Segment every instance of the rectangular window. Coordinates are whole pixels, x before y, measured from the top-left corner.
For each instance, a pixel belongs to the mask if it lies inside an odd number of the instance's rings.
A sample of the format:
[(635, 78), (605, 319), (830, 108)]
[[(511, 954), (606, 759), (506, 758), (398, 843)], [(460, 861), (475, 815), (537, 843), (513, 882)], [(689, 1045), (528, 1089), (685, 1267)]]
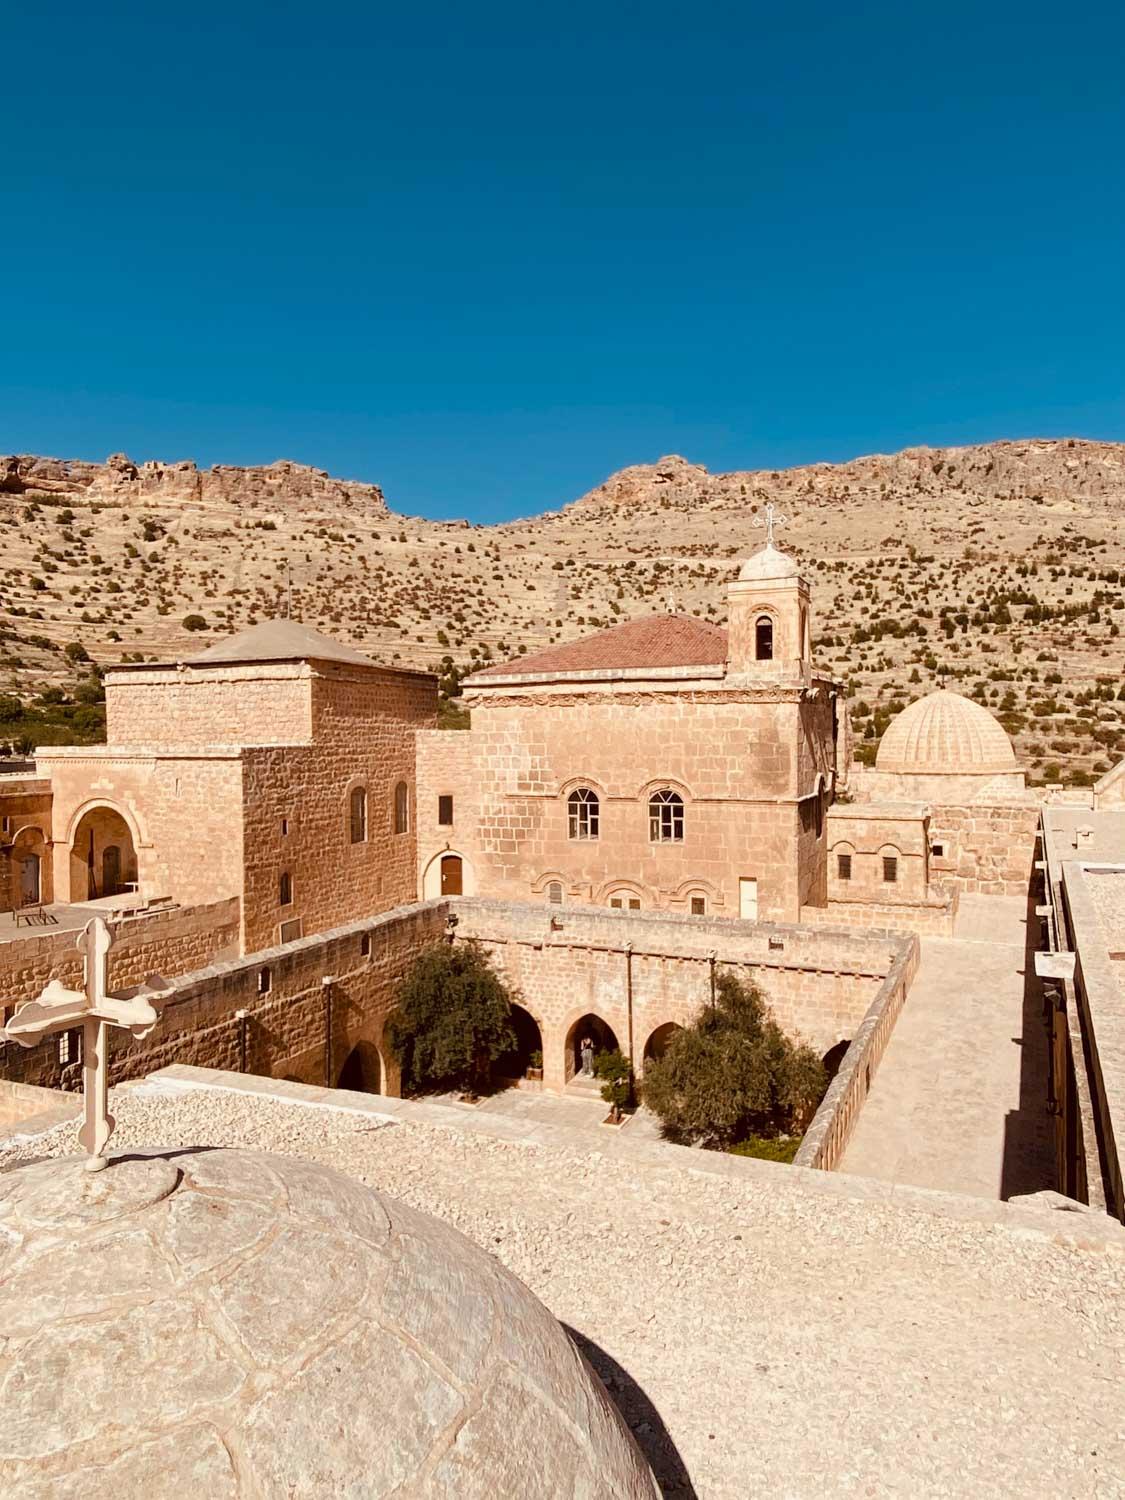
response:
[(262, 967), (258, 973), (258, 993), (262, 995), (269, 994), (271, 987), (271, 970), (267, 967)]
[(883, 857), (883, 879), (885, 883), (895, 883), (897, 880), (897, 871), (898, 859), (893, 856)]
[(628, 903), (628, 909), (633, 910), (639, 910), (641, 906), (641, 901), (637, 898), (629, 898)]
[(702, 916), (706, 914), (706, 899), (702, 896), (692, 896), (690, 903), (690, 908), (692, 916)]
[(292, 903), (292, 886), (290, 873), (285, 871), (280, 873), (279, 882), (279, 904), (283, 906), (288, 905)]
[(614, 897), (610, 899), (609, 904), (611, 908), (622, 909), (623, 903), (621, 898)]
[(842, 854), (838, 856), (838, 878), (842, 881), (849, 881), (852, 877), (852, 856), (849, 854)]
[(936, 843), (931, 846), (931, 853), (933, 857), (938, 858), (944, 857), (944, 845), (940, 843)]
[(281, 836), (283, 837), (288, 836), (289, 830), (289, 819), (283, 817), (281, 820)]
[(283, 944), (299, 939), (302, 935), (302, 921), (299, 917), (281, 922), (279, 930), (279, 941)]
[(82, 1032), (80, 1028), (59, 1033), (57, 1047), (58, 1065), (63, 1066), (80, 1063), (82, 1059)]
[(6, 835), (10, 830), (10, 819), (7, 815), (2, 818), (2, 830)]
[(438, 824), (442, 826), (452, 826), (454, 820), (453, 811), (453, 795), (444, 794), (438, 796)]
[(371, 947), (371, 937), (369, 933), (364, 933), (361, 938), (361, 956), (366, 957), (370, 955)]

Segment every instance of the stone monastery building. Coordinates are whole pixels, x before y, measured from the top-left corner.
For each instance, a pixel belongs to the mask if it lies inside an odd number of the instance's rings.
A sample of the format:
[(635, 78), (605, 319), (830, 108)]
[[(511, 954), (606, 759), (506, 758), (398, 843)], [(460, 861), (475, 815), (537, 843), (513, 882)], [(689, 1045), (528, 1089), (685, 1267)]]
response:
[[(376, 662), (292, 620), (267, 620), (178, 662), (114, 666), (106, 672), (107, 745), (40, 749), (33, 773), (0, 777), (0, 910), (62, 913), (71, 931), (14, 925), (0, 952), (5, 1008), (73, 969), (73, 931), (96, 910), (118, 923), (117, 982), (133, 983), (156, 970), (177, 978), (177, 998), (158, 1037), (114, 1052), (115, 1077), (143, 1074), (158, 1059), (396, 1094), (398, 1069), (383, 1036), (398, 982), (419, 950), (443, 938), (476, 937), (522, 994), (510, 1076), (522, 1079), (538, 1053), (544, 1090), (572, 1087), (582, 1034), (622, 1047), (636, 1071), (709, 1002), (719, 964), (752, 972), (783, 1027), (808, 1039), (839, 1073), (806, 1140), (808, 1165), (834, 1167), (840, 1159), (919, 962), (919, 937), (952, 937), (962, 895), (1028, 897), (1035, 871), (1040, 810), (1002, 728), (984, 708), (944, 688), (910, 705), (886, 730), (874, 768), (852, 766), (844, 688), (811, 661), (811, 594), (795, 560), (768, 541), (727, 587), (728, 628), (673, 614), (641, 619), (479, 672), (464, 683), (470, 730), (438, 731), (436, 678)], [(75, 1048), (60, 1044), (44, 1074), (0, 1047), (0, 1076), (73, 1085)], [(1081, 1041), (1057, 1033), (1060, 1077)], [(1120, 797), (1113, 775), (1093, 796)]]

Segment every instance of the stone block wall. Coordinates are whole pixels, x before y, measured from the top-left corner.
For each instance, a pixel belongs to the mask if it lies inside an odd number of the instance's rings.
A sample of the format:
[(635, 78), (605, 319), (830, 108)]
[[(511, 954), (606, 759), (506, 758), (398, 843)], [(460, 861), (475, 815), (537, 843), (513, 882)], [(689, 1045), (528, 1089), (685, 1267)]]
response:
[[(740, 880), (756, 881), (759, 916), (794, 921), (802, 901), (825, 899), (824, 819), (812, 808), (812, 799), (826, 800), (832, 760), (832, 712), (828, 684), (731, 687), (702, 682), (689, 688), (621, 685), (570, 692), (517, 689), (472, 693), (473, 726), (444, 775), (456, 774), (471, 829), (454, 828), (450, 847), (467, 848), (471, 836), (475, 890), (514, 901), (540, 897), (550, 882), (560, 881), (570, 898), (604, 905), (617, 894), (638, 899), (644, 909), (690, 910), (692, 897), (704, 899), (708, 911), (738, 914)], [(684, 839), (664, 842), (649, 838), (649, 798), (663, 787), (680, 795), (684, 805)], [(578, 787), (588, 787), (599, 799), (599, 835), (595, 840), (570, 838), (566, 799)], [(422, 879), (445, 844), (447, 831), (430, 828), (422, 852)], [(428, 773), (442, 771), (439, 742), (418, 744)]]
[(1002, 895), (1027, 895), (1033, 871), (1040, 808), (1037, 803), (1030, 802), (1005, 805), (933, 805), (930, 826), (931, 849), (940, 844), (943, 854), (931, 853), (931, 878), (935, 884), (965, 892)]
[[(154, 1032), (140, 1042), (117, 1030), (111, 1035), (110, 1068), (112, 1083), (138, 1077), (174, 1062), (323, 1085), (329, 1075), (333, 1086), (399, 1093), (398, 1072), (385, 1048), (383, 1030), (400, 978), (422, 948), (442, 938), (447, 908), (441, 903), (418, 905), (242, 958), (222, 958), (182, 974)], [(43, 1086), (79, 1088), (81, 1068), (58, 1066), (56, 1046), (46, 1043), (26, 1051), (13, 1044), (0, 1049), (0, 1074)], [(143, 946), (151, 956), (142, 960), (139, 946), (123, 954), (120, 942), (110, 957), (115, 983), (127, 983), (142, 970), (168, 961), (168, 952), (156, 939)], [(230, 935), (235, 929), (233, 911), (217, 931)]]
[[(111, 924), (115, 940), (109, 956), (109, 979), (115, 989), (137, 984), (154, 972), (170, 979), (238, 952), (239, 901), (230, 899), (206, 905), (144, 914)], [(76, 946), (78, 932), (71, 930), (0, 943), (0, 989), (5, 1019), (19, 1001), (35, 998), (53, 976), (72, 988), (81, 988), (83, 960)], [(60, 1067), (57, 1046), (51, 1040), (27, 1051), (15, 1043), (0, 1043), (0, 1076), (45, 1087), (78, 1086), (81, 1069)]]
[[(253, 747), (243, 750), (244, 782), (241, 816), (244, 828), (244, 952), (278, 944), (281, 923), (299, 919), (304, 936), (410, 902), (417, 894), (415, 730), (433, 724), (437, 709), (437, 680), (426, 674), (324, 665), (313, 678), (313, 723), (315, 739), (313, 746)], [(366, 793), (366, 837), (352, 842), (350, 811), (352, 790), (362, 787)], [(407, 816), (404, 830), (396, 829), (395, 788), (406, 786)], [(281, 905), (281, 874), (289, 875), (290, 902)]]
[(802, 925), (858, 930), (877, 930), (900, 933), (916, 933), (935, 936), (954, 936), (959, 898), (957, 889), (934, 893), (924, 900), (916, 902), (881, 903), (860, 901), (854, 902), (831, 900), (826, 907), (803, 907), (801, 915)]
[(36, 760), (53, 787), (52, 840), (55, 900), (86, 900), (86, 839), (76, 841), (83, 816), (92, 809), (109, 808), (120, 814), (129, 829), (142, 898), (168, 897), (188, 906), (242, 894), (242, 764), (237, 747), (215, 747), (179, 753), (156, 748), (52, 747), (40, 749)]
[(116, 746), (160, 745), (167, 747), (198, 747), (220, 743), (231, 745), (308, 743), (312, 736), (312, 667), (304, 662), (278, 662), (200, 667), (132, 666), (108, 671), (105, 680), (108, 744)]
[(642, 1075), (646, 1044), (662, 1026), (688, 1024), (710, 1001), (712, 972), (730, 966), (760, 985), (784, 1031), (808, 1041), (822, 1054), (853, 1035), (903, 943), (900, 935), (809, 930), (801, 927), (582, 908), (552, 908), (482, 899), (450, 902), (458, 918), (457, 938), (477, 938), (521, 996), (541, 1032), (545, 1088), (560, 1090), (575, 1070), (575, 1048), (583, 1017), (597, 1016)]

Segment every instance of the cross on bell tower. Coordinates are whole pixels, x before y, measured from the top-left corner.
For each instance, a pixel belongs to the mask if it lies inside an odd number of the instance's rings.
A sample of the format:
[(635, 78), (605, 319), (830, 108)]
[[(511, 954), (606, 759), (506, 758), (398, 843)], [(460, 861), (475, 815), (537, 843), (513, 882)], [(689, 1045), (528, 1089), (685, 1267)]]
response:
[(772, 500), (766, 502), (764, 509), (764, 516), (753, 520), (752, 525), (756, 527), (766, 527), (766, 545), (772, 547), (774, 543), (774, 528), (788, 523), (789, 518), (780, 513)]
[(108, 1165), (105, 1150), (116, 1123), (108, 1111), (108, 1026), (119, 1026), (140, 1040), (149, 1034), (159, 1019), (158, 1005), (172, 993), (175, 987), (159, 975), (150, 975), (142, 985), (113, 995), (108, 988), (108, 955), (115, 938), (103, 918), (96, 917), (81, 931), (76, 944), (84, 959), (83, 989), (70, 991), (57, 978), (50, 980), (38, 998), (19, 1004), (0, 1037), (28, 1049), (49, 1035), (81, 1025), (83, 1030), (82, 1050), (84, 1117), (78, 1140), (88, 1153), (87, 1169), (94, 1172)]

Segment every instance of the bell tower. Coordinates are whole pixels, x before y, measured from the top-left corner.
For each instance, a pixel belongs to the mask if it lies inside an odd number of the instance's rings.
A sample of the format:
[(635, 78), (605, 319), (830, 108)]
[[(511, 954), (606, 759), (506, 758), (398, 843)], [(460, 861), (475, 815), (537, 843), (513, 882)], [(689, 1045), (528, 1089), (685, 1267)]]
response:
[(800, 575), (796, 561), (773, 544), (773, 527), (779, 520), (771, 503), (766, 506), (767, 545), (749, 558), (728, 590), (728, 675), (742, 677), (781, 678), (808, 675), (811, 656), (810, 587)]

